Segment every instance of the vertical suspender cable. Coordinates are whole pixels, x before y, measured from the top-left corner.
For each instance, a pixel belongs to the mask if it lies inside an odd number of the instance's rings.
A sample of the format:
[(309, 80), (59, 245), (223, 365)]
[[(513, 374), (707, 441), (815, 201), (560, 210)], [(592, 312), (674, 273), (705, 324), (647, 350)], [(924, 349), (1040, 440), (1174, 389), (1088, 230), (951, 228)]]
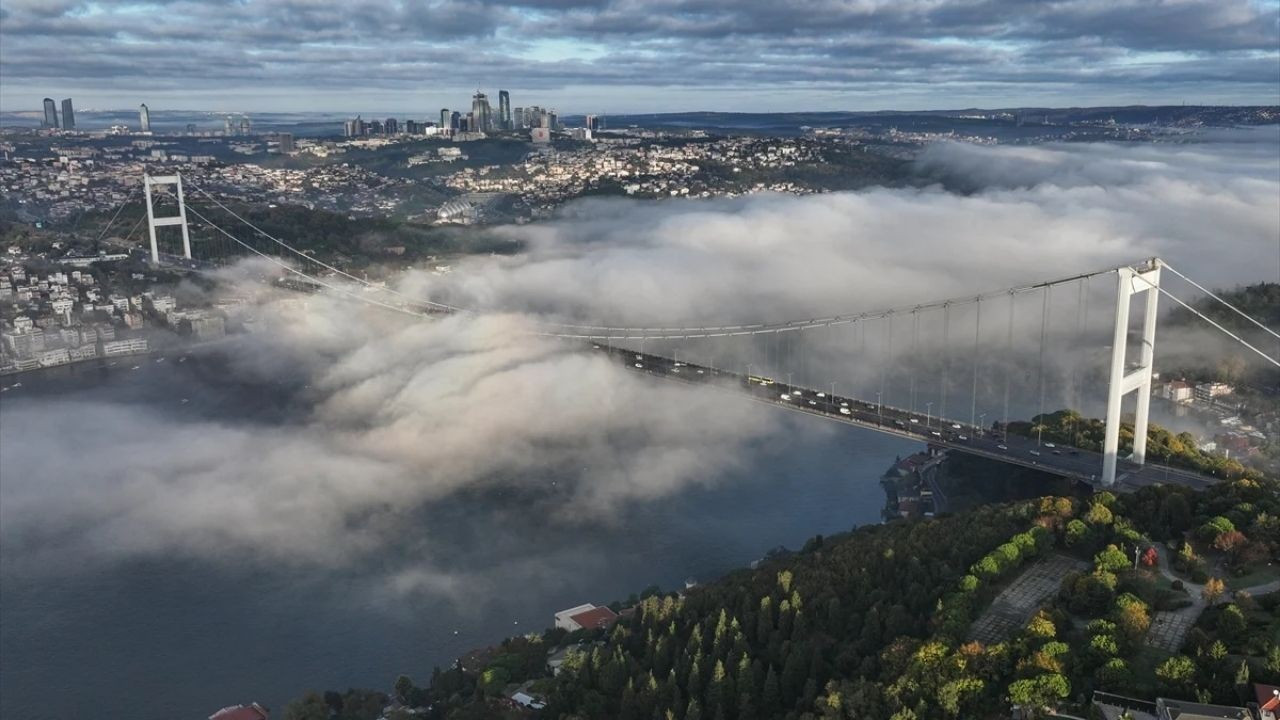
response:
[(981, 299), (976, 300), (975, 311), (975, 328), (972, 364), (973, 362), (973, 373), (971, 395), (971, 408), (970, 427), (974, 426), (976, 419), (976, 395), (978, 387), (980, 331), (981, 325)]
[(919, 337), (919, 316), (918, 309), (912, 309), (912, 316), (913, 327), (912, 334), (912, 350), (910, 362), (910, 412), (915, 413), (917, 392), (916, 389), (916, 368), (919, 361), (918, 343)]
[(949, 329), (950, 303), (943, 304), (943, 338), (944, 342), (943, 353), (943, 365), (941, 383), (941, 392), (939, 418), (945, 418), (947, 415), (947, 397), (949, 389)]
[(1015, 302), (1016, 294), (1010, 290), (1009, 298), (1007, 345), (1005, 360), (1006, 365), (1003, 404), (1003, 435), (1007, 440), (1007, 428), (1009, 416), (1010, 382), (1013, 368), (1011, 364), (1013, 360), (1013, 335), (1015, 311)]
[[(1051, 286), (1045, 286), (1042, 295), (1042, 320), (1040, 336), (1040, 343), (1038, 369), (1039, 401), (1039, 425), (1043, 428), (1044, 418), (1045, 387), (1044, 374), (1044, 363), (1046, 344), (1046, 337), (1048, 317), (1048, 308), (1051, 290)], [(1042, 430), (1037, 436), (1038, 445)]]

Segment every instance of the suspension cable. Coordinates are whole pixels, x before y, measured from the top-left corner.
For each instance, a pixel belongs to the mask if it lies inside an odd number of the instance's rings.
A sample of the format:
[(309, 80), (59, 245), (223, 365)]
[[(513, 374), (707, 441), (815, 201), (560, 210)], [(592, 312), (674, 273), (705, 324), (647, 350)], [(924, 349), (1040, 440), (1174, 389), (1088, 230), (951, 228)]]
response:
[(1280, 340), (1280, 334), (1268, 327), (1263, 323), (1247, 314), (1223, 298), (1214, 293), (1180, 272), (1162, 260), (1160, 265), (1167, 269), (1202, 292), (1233, 311), (1237, 314), (1271, 335)]
[(1242, 345), (1255, 353), (1276, 367), (1280, 367), (1280, 360), (1271, 357), (1196, 309), (1160, 286), (1153, 283), (1137, 271), (1133, 270), (1134, 276), (1140, 279), (1151, 287), (1157, 290)]

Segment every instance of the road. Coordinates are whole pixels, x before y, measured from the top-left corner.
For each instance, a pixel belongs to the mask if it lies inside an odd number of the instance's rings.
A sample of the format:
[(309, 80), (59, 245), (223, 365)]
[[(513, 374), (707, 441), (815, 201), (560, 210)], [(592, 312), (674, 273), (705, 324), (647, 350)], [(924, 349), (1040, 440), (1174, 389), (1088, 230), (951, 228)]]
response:
[[(741, 373), (684, 362), (662, 356), (621, 348), (592, 345), (596, 351), (606, 353), (629, 369), (670, 380), (693, 384), (702, 384), (742, 394), (756, 401), (898, 436), (922, 441), (932, 445), (1079, 480), (1101, 489), (1102, 454), (1090, 451), (1056, 446), (1032, 438), (996, 435), (991, 430), (886, 405), (868, 399), (829, 395), (827, 391), (749, 377)], [(1141, 466), (1121, 460), (1114, 490), (1129, 491), (1154, 484), (1177, 484), (1201, 490), (1217, 480), (1188, 471), (1150, 463)]]

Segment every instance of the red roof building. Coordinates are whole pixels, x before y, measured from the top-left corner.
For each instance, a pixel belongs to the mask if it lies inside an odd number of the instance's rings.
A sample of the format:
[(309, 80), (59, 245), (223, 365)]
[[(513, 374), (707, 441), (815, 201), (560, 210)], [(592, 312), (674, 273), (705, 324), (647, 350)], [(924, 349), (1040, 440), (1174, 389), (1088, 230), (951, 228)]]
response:
[(1255, 683), (1254, 688), (1261, 717), (1265, 720), (1275, 720), (1280, 717), (1280, 687)]
[(209, 720), (269, 720), (269, 714), (266, 709), (255, 702), (248, 706), (240, 705), (226, 707), (209, 716)]
[(580, 627), (586, 629), (606, 628), (611, 626), (617, 619), (617, 614), (607, 607), (596, 607), (571, 616), (570, 619)]

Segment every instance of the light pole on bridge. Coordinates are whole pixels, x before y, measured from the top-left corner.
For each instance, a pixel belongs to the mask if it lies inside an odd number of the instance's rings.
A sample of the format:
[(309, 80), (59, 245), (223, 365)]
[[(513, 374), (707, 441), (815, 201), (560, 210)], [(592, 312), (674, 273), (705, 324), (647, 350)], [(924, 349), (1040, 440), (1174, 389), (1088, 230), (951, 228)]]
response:
[(931, 410), (932, 402), (926, 402), (926, 406), (927, 410), (926, 415), (926, 426), (927, 428), (931, 427)]
[(978, 425), (976, 426), (977, 432), (981, 435), (985, 435), (984, 429), (986, 413), (980, 413), (979, 418)]
[(883, 413), (882, 396), (882, 392), (878, 391), (876, 394), (877, 400), (877, 404), (878, 424), (883, 426)]

